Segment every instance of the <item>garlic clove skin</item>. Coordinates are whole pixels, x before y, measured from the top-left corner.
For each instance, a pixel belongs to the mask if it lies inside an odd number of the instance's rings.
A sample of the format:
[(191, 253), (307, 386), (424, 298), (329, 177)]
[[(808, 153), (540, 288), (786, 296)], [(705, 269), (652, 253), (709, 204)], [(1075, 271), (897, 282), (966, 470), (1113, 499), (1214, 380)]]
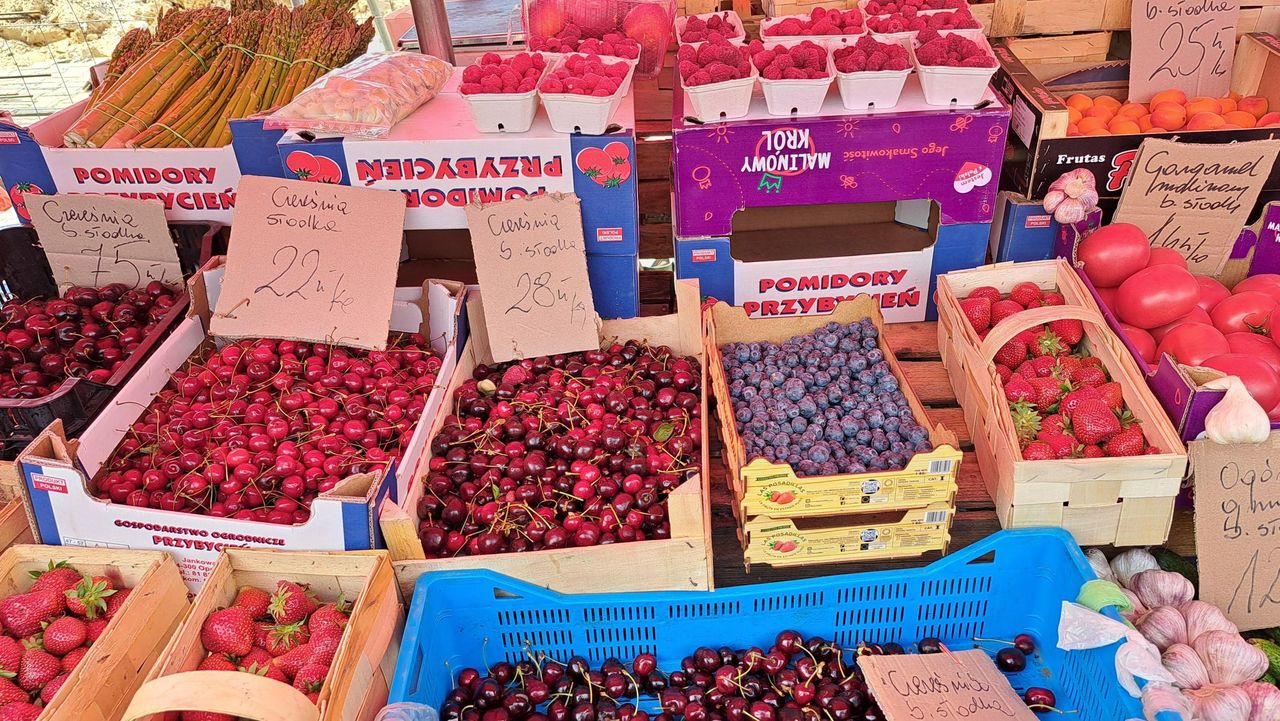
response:
[(1054, 219), (1061, 224), (1072, 224), (1077, 223), (1085, 219), (1087, 212), (1085, 208), (1079, 200), (1068, 197), (1058, 204), (1056, 208), (1053, 212)]
[(1116, 579), (1104, 554), (1100, 549), (1095, 548), (1089, 549), (1085, 552), (1087, 560), (1098, 578), (1104, 580), (1115, 582)]
[(1189, 580), (1177, 573), (1154, 569), (1150, 569), (1137, 574), (1131, 579), (1130, 587), (1148, 609), (1163, 606), (1178, 606), (1193, 599), (1195, 595), (1195, 589)]
[(1148, 613), (1150, 609), (1146, 608), (1141, 601), (1133, 591), (1122, 587), (1121, 590), (1129, 599), (1132, 608), (1129, 612), (1121, 614), (1124, 618), (1132, 623), (1136, 623), (1136, 619)]
[(1180, 605), (1178, 609), (1186, 619), (1188, 638), (1193, 641), (1205, 632), (1219, 630), (1238, 635), (1239, 631), (1238, 627), (1226, 617), (1224, 613), (1217, 606), (1198, 600), (1193, 600)]
[(1066, 194), (1060, 190), (1049, 190), (1046, 194), (1042, 204), (1046, 212), (1054, 212), (1061, 202), (1067, 198)]
[(1216, 684), (1184, 692), (1185, 696), (1191, 700), (1195, 708), (1195, 718), (1199, 721), (1249, 721), (1252, 709), (1252, 702), (1248, 693), (1238, 686)]
[(1252, 703), (1252, 709), (1248, 721), (1273, 721), (1280, 718), (1280, 688), (1270, 684), (1250, 681), (1240, 685), (1249, 696)]
[(1137, 574), (1147, 570), (1159, 569), (1158, 563), (1152, 554), (1144, 548), (1134, 548), (1123, 552), (1111, 559), (1110, 564), (1114, 575), (1118, 583), (1125, 588), (1130, 588), (1132, 579)]
[(1237, 376), (1226, 376), (1203, 383), (1202, 388), (1227, 391), (1224, 396), (1207, 414), (1205, 421), (1205, 434), (1211, 441), (1221, 444), (1249, 443), (1253, 444), (1265, 442), (1270, 435), (1270, 421), (1266, 410), (1259, 405), (1248, 392), (1242, 381)]
[(1162, 654), (1162, 662), (1165, 668), (1176, 681), (1177, 687), (1185, 689), (1194, 689), (1209, 685), (1210, 681), (1208, 672), (1199, 656), (1193, 648), (1183, 643), (1176, 643), (1169, 646)]
[(1163, 652), (1175, 644), (1188, 644), (1185, 620), (1180, 612), (1176, 608), (1169, 606), (1159, 606), (1151, 610), (1146, 614), (1138, 618), (1134, 623), (1139, 632), (1149, 641)]
[(1078, 199), (1087, 212), (1098, 206), (1099, 196), (1096, 190), (1092, 189), (1089, 189), (1080, 195)]
[(1216, 684), (1237, 685), (1260, 678), (1268, 670), (1268, 660), (1265, 653), (1243, 639), (1239, 634), (1221, 630), (1212, 630), (1202, 634), (1190, 644), (1200, 657), (1208, 672), (1211, 683)]

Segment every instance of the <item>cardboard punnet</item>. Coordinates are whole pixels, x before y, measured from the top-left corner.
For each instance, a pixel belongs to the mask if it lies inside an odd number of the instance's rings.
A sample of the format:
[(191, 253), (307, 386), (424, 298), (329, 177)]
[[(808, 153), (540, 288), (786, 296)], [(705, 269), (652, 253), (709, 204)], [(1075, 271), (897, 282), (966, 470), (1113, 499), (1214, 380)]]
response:
[[(1050, 184), (1069, 169), (1086, 168), (1095, 175), (1097, 190), (1102, 199), (1118, 197), (1127, 182), (1138, 147), (1147, 138), (1173, 139), (1185, 143), (1224, 143), (1280, 137), (1279, 128), (1258, 128), (1092, 136), (1067, 137), (1068, 113), (1064, 98), (1073, 93), (1092, 95), (1104, 93), (1127, 98), (1130, 65), (1125, 61), (1103, 62), (1056, 77), (1038, 77), (1037, 66), (1024, 64), (1005, 42), (992, 48), (1001, 64), (992, 84), (1012, 110), (1009, 131), (1011, 150), (1007, 155), (1004, 169), (1005, 187), (1033, 199), (1042, 199)], [(1251, 33), (1240, 38), (1232, 75), (1231, 90), (1245, 96), (1259, 95), (1267, 98), (1272, 108), (1280, 108), (1280, 40), (1268, 33)], [(1280, 167), (1274, 167), (1264, 187), (1261, 202), (1280, 196)]]
[(950, 503), (942, 502), (927, 507), (906, 510), (853, 514), (838, 517), (789, 519), (758, 516), (745, 522), (739, 532), (744, 552), (744, 561), (749, 572), (751, 564), (762, 564), (776, 567), (857, 561), (867, 561), (918, 557), (933, 551), (945, 553), (950, 541), (949, 530), (956, 510)]
[(95, 193), (164, 201), (169, 221), (231, 223), (237, 185), (242, 174), (284, 177), (284, 170), (273, 149), (282, 132), (264, 130), (261, 120), (232, 120), (232, 144), (219, 148), (168, 148), (146, 149), (118, 148), (63, 148), (63, 132), (80, 117), (87, 99), (25, 127), (0, 119), (0, 175), (24, 225), (30, 221), (20, 199), (24, 193)]
[[(129, 429), (176, 370), (209, 338), (206, 331), (211, 308), (216, 305), (224, 268), (221, 257), (213, 258), (189, 283), (193, 300), (190, 313), (77, 440), (68, 440), (57, 420), (19, 454), (23, 491), (32, 526), (43, 543), (54, 545), (102, 546), (167, 551), (175, 557), (190, 588), (198, 590), (223, 548), (265, 547), (283, 550), (367, 550), (382, 545), (375, 511), (382, 500), (403, 498), (427, 442), (427, 429), (445, 395), (439, 386), (431, 394), (405, 454), (385, 472), (353, 475), (314, 500), (308, 522), (289, 526), (129, 506), (97, 499), (90, 490), (94, 478)], [(443, 356), (438, 381), (445, 383), (456, 367), (457, 352), (454, 343), (463, 290), (458, 284), (427, 280), (420, 288), (397, 288), (391, 321), (392, 330), (413, 331), (425, 329), (434, 349)]]
[[(702, 443), (696, 460), (697, 470), (669, 494), (666, 502), (671, 531), (669, 538), (587, 547), (433, 559), (426, 559), (419, 535), (418, 501), (424, 492), (425, 472), (420, 472), (400, 502), (383, 501), (380, 520), (402, 592), (411, 596), (416, 580), (425, 573), (443, 570), (488, 569), (564, 593), (591, 593), (660, 590), (711, 590), (713, 586), (708, 467), (709, 444), (707, 409), (708, 382), (697, 284), (689, 282), (676, 282), (677, 310), (675, 314), (603, 321), (598, 334), (602, 344), (638, 338), (669, 346), (677, 355), (696, 356), (701, 364)], [(479, 291), (472, 291), (467, 307), (469, 335), (459, 335), (460, 359), (436, 418), (432, 421), (429, 437), (434, 437), (451, 411), (453, 393), (480, 363), (490, 363)], [(430, 456), (424, 453), (419, 469), (425, 469)]]
[(974, 267), (984, 263), (990, 231), (988, 222), (943, 225), (938, 205), (927, 200), (777, 208), (754, 208), (736, 213), (732, 235), (693, 239), (676, 239), (676, 277), (699, 280), (703, 294), (745, 308), (751, 316), (766, 317), (829, 314), (839, 301), (865, 292), (877, 298), (887, 323), (931, 320), (937, 316), (933, 296), (937, 275), (954, 270)]

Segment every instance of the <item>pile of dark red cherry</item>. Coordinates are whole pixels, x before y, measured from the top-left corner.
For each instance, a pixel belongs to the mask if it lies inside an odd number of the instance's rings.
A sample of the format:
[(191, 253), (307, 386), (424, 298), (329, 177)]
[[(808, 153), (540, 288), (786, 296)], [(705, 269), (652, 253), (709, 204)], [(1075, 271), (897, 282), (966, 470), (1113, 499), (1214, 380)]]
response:
[[(484, 675), (475, 668), (463, 668), (440, 708), (442, 721), (733, 721), (883, 721), (884, 717), (856, 665), (859, 656), (906, 653), (900, 644), (861, 644), (855, 649), (844, 649), (820, 637), (805, 638), (794, 630), (778, 632), (773, 647), (740, 649), (700, 647), (682, 660), (680, 669), (668, 672), (658, 669), (655, 655), (641, 653), (627, 664), (611, 658), (595, 669), (579, 655), (562, 662), (545, 659), (493, 664)], [(1027, 656), (1035, 652), (1035, 641), (1023, 633), (995, 654), (995, 664), (1005, 673), (1017, 673), (1027, 668)], [(1031, 687), (1024, 691), (1023, 700), (1036, 712), (1056, 711), (1054, 693), (1044, 687)], [(925, 638), (914, 649), (921, 654), (947, 652), (937, 638)]]
[(8, 300), (0, 309), (0, 397), (15, 399), (39, 398), (54, 392), (67, 378), (83, 378), (100, 383), (107, 381), (152, 331), (177, 302), (175, 290), (154, 280), (142, 289), (130, 289), (122, 284), (111, 284), (101, 288), (69, 287), (59, 299)]
[(431, 455), (423, 495), (418, 505), (419, 537), (429, 558), (589, 546), (670, 537), (666, 498), (695, 468), (701, 442), (701, 370), (696, 358), (678, 356), (668, 347), (630, 340), (595, 351), (537, 358), (493, 366), (481, 365), (454, 391), (453, 410), (430, 445)]

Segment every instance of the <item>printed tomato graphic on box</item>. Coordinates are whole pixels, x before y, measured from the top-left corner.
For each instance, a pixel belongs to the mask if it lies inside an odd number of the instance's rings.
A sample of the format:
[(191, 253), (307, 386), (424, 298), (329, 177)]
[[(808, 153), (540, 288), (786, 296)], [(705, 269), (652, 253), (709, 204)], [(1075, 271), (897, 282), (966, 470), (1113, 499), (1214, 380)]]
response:
[(632, 165), (630, 159), (630, 148), (624, 143), (615, 141), (609, 143), (602, 148), (594, 147), (584, 147), (577, 155), (575, 161), (577, 167), (584, 175), (603, 187), (612, 188), (620, 186), (632, 175)]
[(342, 182), (342, 171), (336, 162), (330, 158), (323, 156), (318, 156), (304, 150), (296, 150), (289, 153), (286, 159), (286, 167), (297, 179), (307, 181), (314, 182), (338, 184)]
[(25, 194), (41, 194), (44, 192), (42, 188), (34, 183), (25, 182), (21, 182), (13, 185), (9, 190), (9, 198), (12, 202), (13, 207), (20, 217), (25, 220), (30, 220), (30, 213), (26, 206)]

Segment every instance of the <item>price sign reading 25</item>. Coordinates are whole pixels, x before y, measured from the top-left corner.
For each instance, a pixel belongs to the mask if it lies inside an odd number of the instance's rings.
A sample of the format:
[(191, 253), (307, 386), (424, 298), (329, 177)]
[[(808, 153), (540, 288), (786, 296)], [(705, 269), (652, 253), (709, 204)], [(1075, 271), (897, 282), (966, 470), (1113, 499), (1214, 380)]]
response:
[(1236, 29), (1240, 10), (1238, 0), (1140, 0), (1133, 3), (1131, 12), (1132, 42), (1129, 99), (1135, 102), (1147, 102), (1157, 93), (1167, 90), (1182, 90), (1189, 97), (1204, 96), (1217, 98), (1226, 95), (1229, 88), (1235, 49)]
[(386, 348), (400, 251), (405, 205), (403, 194), (390, 191), (246, 176), (240, 186), (222, 287), (209, 325), (213, 334), (226, 337), (281, 337), (374, 349)]
[(597, 318), (588, 277), (579, 203), (575, 195), (555, 195), (536, 196), (486, 205), (472, 204), (467, 210), (484, 310), (485, 325), (495, 362), (598, 348)]
[[(1162, 77), (1171, 80), (1190, 77), (1206, 72), (1212, 76), (1223, 77), (1228, 75), (1232, 64), (1226, 53), (1234, 53), (1236, 25), (1234, 21), (1228, 23), (1215, 16), (1205, 19), (1186, 22), (1178, 20), (1169, 23), (1161, 34), (1158, 43), (1161, 50), (1160, 62), (1148, 76), (1150, 80), (1157, 81)], [(1162, 11), (1161, 3), (1147, 3), (1148, 18), (1157, 19)]]

